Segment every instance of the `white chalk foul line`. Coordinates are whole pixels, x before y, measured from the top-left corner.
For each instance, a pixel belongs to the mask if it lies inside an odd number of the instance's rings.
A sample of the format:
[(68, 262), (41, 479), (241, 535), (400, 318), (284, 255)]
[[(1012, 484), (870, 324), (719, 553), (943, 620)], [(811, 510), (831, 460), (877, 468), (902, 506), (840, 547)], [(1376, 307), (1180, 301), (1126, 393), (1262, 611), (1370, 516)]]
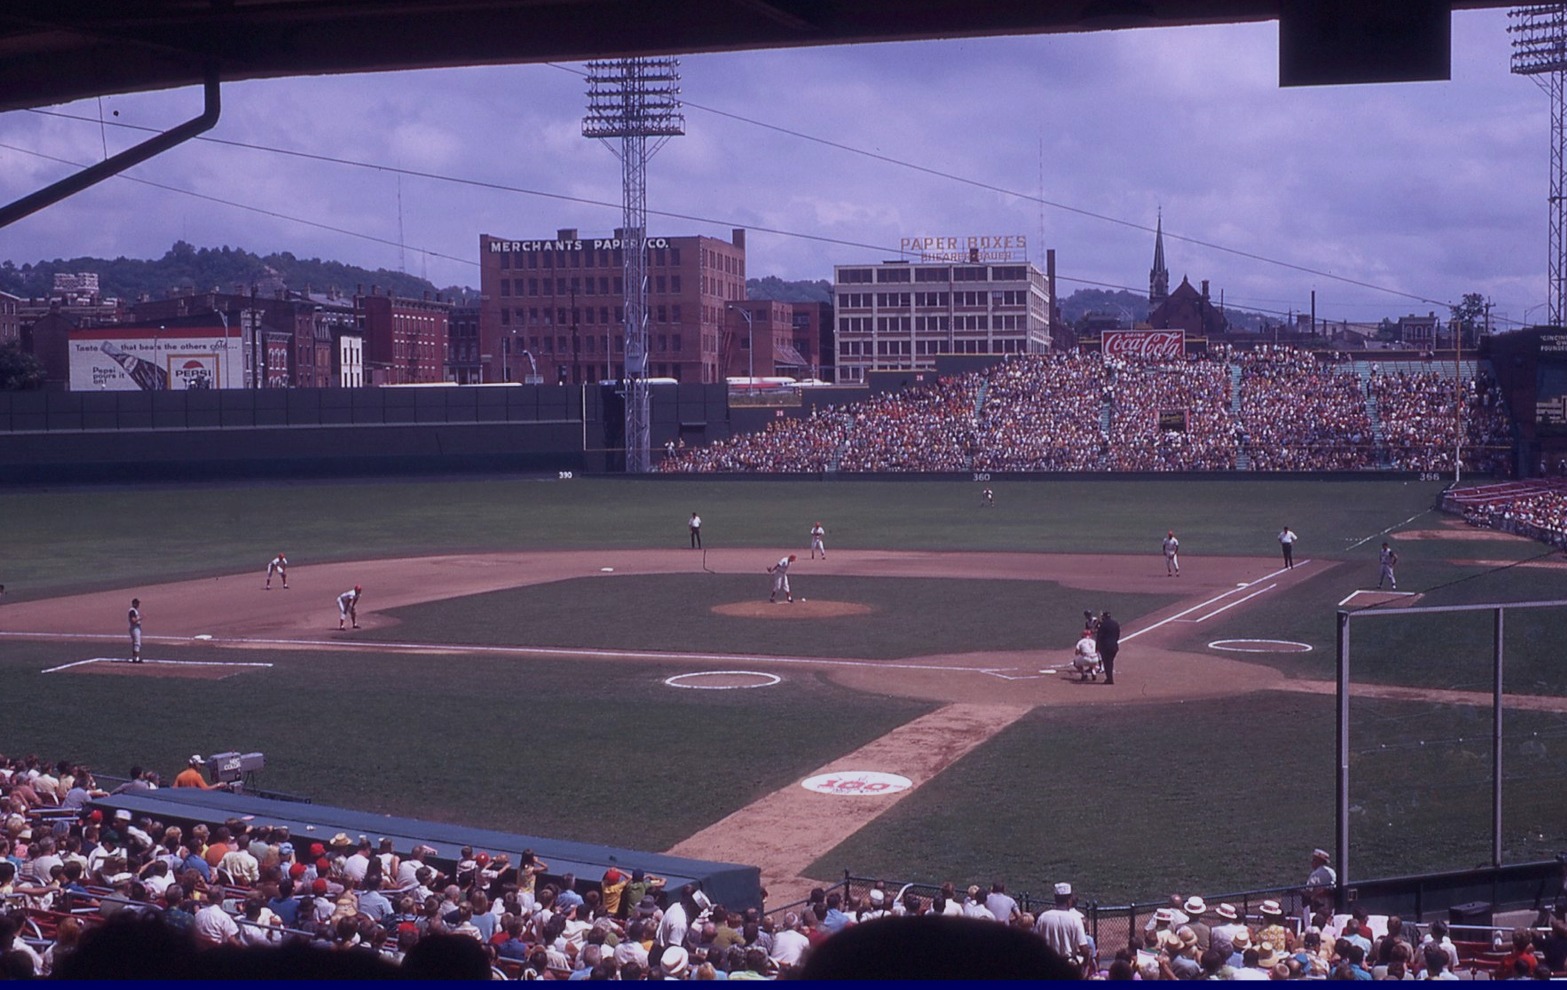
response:
[[(1286, 572), (1289, 568), (1280, 568), (1255, 580), (1221, 593), (1151, 625), (1122, 637), (1120, 641), (1124, 642), (1178, 620), (1183, 620), (1187, 616), (1214, 605), (1239, 592), (1243, 592), (1263, 582), (1277, 577)], [(1254, 596), (1278, 586), (1274, 584), (1234, 603), (1238, 604)], [(1312, 562), (1308, 559), (1300, 562), (1296, 567), (1304, 567)], [(1199, 619), (1191, 621), (1203, 621)]]
[(1433, 511), (1428, 509), (1417, 513), (1400, 523), (1390, 526), (1379, 532), (1363, 538), (1349, 545), (1346, 549), (1352, 550), (1379, 537), (1389, 534), (1392, 530), (1406, 525), (1418, 518)]
[(1202, 622), (1214, 617), (1232, 608), (1242, 604), (1268, 591), (1274, 590), (1277, 586), (1276, 582), (1222, 606), (1194, 620), (1196, 622)]
[[(275, 664), (263, 662), (199, 661), (158, 660), (144, 659), (142, 665), (181, 665), (211, 667), (271, 668)], [(102, 663), (130, 663), (129, 658), (113, 658), (97, 657), (74, 662), (43, 670), (41, 673), (52, 673), (83, 665)]]
[(569, 647), (492, 646), (461, 644), (433, 644), (332, 640), (304, 640), (238, 638), (213, 640), (214, 645), (237, 644), (300, 647), (325, 647), (366, 651), (423, 652), (462, 654), (479, 654), (677, 661), (692, 660), (715, 662), (858, 667), (955, 672), (989, 673), (993, 668), (768, 655), (677, 652)]

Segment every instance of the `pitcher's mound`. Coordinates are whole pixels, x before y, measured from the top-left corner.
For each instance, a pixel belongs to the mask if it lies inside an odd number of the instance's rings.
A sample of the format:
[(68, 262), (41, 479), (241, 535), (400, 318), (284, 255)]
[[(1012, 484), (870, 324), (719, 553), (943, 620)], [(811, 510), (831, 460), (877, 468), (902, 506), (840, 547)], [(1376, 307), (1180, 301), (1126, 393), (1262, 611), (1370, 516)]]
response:
[(797, 597), (793, 603), (781, 602), (774, 604), (765, 600), (738, 602), (713, 606), (711, 610), (716, 614), (749, 618), (780, 619), (828, 618), (868, 614), (872, 611), (872, 607), (860, 603), (811, 599), (802, 599)]

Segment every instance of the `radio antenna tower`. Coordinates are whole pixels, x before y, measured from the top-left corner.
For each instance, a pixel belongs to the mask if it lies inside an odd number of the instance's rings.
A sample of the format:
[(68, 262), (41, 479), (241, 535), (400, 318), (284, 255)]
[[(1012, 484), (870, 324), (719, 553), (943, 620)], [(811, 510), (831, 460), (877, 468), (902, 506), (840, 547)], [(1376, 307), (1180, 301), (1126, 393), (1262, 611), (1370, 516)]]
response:
[[(647, 335), (646, 172), (648, 160), (673, 136), (684, 135), (684, 121), (679, 98), (679, 60), (671, 57), (602, 60), (587, 63), (588, 109), (581, 128), (585, 137), (601, 139), (621, 159), (623, 182), (623, 220), (622, 224), (623, 272), (626, 473), (644, 473), (650, 470), (649, 395), (647, 380)], [(618, 147), (609, 141), (618, 137)]]
[(1511, 69), (1514, 74), (1532, 76), (1549, 97), (1551, 122), (1548, 216), (1548, 324), (1559, 328), (1567, 317), (1567, 243), (1563, 240), (1567, 229), (1567, 185), (1563, 182), (1567, 162), (1567, 103), (1564, 99), (1564, 74), (1567, 70), (1567, 3), (1522, 5), (1509, 11), (1509, 34), (1513, 35)]

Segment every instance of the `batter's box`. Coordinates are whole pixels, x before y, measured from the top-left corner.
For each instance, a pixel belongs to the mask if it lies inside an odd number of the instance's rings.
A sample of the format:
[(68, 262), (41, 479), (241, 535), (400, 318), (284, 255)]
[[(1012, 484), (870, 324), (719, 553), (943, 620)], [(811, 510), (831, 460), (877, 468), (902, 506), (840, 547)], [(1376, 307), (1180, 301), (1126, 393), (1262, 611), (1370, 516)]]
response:
[(210, 680), (225, 679), (258, 668), (271, 668), (274, 664), (261, 662), (188, 661), (144, 659), (141, 663), (132, 663), (128, 658), (107, 658), (99, 657), (66, 664), (42, 671), (42, 673), (68, 672), (78, 674), (92, 674), (116, 676), (153, 677)]

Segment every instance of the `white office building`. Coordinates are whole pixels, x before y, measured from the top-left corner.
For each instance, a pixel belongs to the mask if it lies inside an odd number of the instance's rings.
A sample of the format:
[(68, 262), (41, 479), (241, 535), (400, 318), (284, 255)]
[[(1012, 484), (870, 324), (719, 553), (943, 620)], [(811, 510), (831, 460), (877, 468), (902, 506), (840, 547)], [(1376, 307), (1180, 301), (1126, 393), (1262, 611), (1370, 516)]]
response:
[(933, 263), (922, 261), (888, 261), (873, 265), (841, 265), (834, 268), (835, 338), (838, 383), (864, 382), (868, 372), (886, 370), (931, 370), (939, 355), (1002, 355), (1049, 351), (1051, 303), (1046, 275), (1030, 263)]

